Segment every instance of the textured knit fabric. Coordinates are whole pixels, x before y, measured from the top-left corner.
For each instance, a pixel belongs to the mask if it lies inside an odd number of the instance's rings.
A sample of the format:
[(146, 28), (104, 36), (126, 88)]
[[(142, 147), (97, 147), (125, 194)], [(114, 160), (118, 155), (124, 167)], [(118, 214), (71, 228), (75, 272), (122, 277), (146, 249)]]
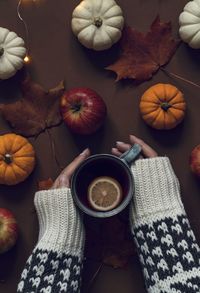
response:
[[(150, 293), (200, 293), (200, 249), (191, 228), (180, 197), (180, 189), (178, 181), (173, 171), (168, 158), (156, 158), (150, 159), (138, 160), (132, 167), (135, 183), (135, 192), (131, 208), (130, 215), (131, 229), (134, 236), (143, 270), (147, 291)], [(79, 213), (74, 205), (69, 189), (58, 189), (46, 191), (38, 192), (35, 197), (35, 205), (38, 216), (40, 230), (37, 244), (27, 262), (21, 277), (17, 292), (30, 293), (61, 293), (63, 292), (72, 293), (80, 291), (81, 270), (82, 266), (84, 239), (84, 230)]]
[(34, 202), (38, 217), (39, 223), (39, 235), (38, 242), (27, 262), (25, 267), (22, 273), (20, 283), (19, 281), (17, 292), (30, 293), (53, 293), (66, 292), (71, 293), (80, 291), (81, 274), (84, 243), (84, 230), (82, 221), (71, 196), (70, 189), (64, 188), (62, 189), (58, 189), (46, 191), (41, 191), (36, 193)]
[(131, 208), (130, 217), (132, 231), (137, 247), (141, 264), (142, 265), (147, 291), (151, 293), (200, 293), (200, 250), (193, 232), (191, 228), (180, 197), (180, 189), (178, 180), (174, 173), (168, 158), (156, 158), (139, 160), (132, 166), (132, 170), (135, 180), (136, 190)]

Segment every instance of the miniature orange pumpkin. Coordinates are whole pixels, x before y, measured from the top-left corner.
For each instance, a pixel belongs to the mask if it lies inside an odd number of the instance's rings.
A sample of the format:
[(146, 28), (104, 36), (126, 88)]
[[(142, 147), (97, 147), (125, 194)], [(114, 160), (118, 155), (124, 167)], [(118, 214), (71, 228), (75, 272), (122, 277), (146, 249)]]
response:
[(143, 95), (140, 102), (140, 110), (142, 117), (147, 124), (154, 128), (159, 129), (171, 129), (177, 126), (183, 119), (185, 115), (186, 105), (183, 94), (179, 89), (174, 86), (170, 84), (161, 84), (161, 83), (153, 86), (148, 89)]
[(35, 153), (33, 147), (26, 138), (19, 135), (14, 134), (10, 134), (0, 135), (0, 184), (14, 185), (23, 181), (29, 176), (33, 169), (35, 165)]

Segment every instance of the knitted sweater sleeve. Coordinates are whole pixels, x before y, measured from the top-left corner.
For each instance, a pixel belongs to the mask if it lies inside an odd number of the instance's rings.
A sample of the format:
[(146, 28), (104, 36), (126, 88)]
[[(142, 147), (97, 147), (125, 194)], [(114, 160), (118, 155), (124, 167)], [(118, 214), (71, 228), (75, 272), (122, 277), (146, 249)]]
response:
[(145, 159), (136, 161), (132, 168), (135, 181), (135, 193), (130, 214), (131, 229), (133, 233), (144, 275), (146, 287), (149, 293), (195, 293), (199, 292), (200, 284), (200, 250), (193, 232), (191, 228), (181, 200), (179, 182), (175, 175), (168, 158), (164, 157), (160, 158)]
[(84, 228), (78, 212), (74, 204), (71, 196), (70, 189), (65, 188), (59, 189), (36, 192), (34, 202), (38, 217), (39, 223), (39, 239), (23, 270), (20, 281), (18, 285), (17, 292), (30, 293), (45, 293), (64, 292), (71, 293), (80, 291), (80, 287), (84, 242)]

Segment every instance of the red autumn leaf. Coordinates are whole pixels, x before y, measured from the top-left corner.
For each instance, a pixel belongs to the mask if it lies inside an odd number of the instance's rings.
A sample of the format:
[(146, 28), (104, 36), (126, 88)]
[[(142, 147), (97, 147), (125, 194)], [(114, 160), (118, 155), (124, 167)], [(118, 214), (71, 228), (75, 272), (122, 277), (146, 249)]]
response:
[(136, 29), (130, 27), (126, 27), (123, 33), (121, 41), (121, 54), (118, 60), (113, 64), (107, 67), (106, 69), (113, 71), (117, 74), (117, 81), (128, 78), (134, 79), (135, 81), (140, 82), (150, 79), (159, 69), (162, 66), (166, 65), (170, 60), (174, 54), (180, 42), (179, 40), (174, 40), (172, 36), (172, 29), (171, 22), (165, 23), (161, 22), (159, 16), (153, 21), (151, 26), (150, 31), (145, 34), (136, 30)]
[(38, 190), (47, 190), (51, 188), (54, 182), (51, 178), (46, 179), (48, 180), (43, 180), (38, 182)]
[(3, 116), (9, 123), (16, 133), (23, 135), (28, 137), (37, 135), (46, 129), (60, 124), (62, 120), (59, 107), (60, 105), (60, 98), (64, 91), (63, 81), (59, 83), (59, 84), (56, 88), (45, 91), (41, 86), (27, 78), (23, 81), (21, 86), (22, 94), (22, 98), (15, 102), (8, 104), (0, 104), (0, 110)]

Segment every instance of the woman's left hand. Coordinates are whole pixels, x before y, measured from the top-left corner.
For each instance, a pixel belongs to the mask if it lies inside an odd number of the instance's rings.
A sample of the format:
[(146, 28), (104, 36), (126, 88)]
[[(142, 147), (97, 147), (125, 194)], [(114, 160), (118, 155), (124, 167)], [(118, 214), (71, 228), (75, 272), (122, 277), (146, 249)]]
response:
[(68, 165), (61, 173), (55, 181), (52, 187), (52, 189), (63, 188), (69, 188), (70, 186), (70, 181), (73, 174), (76, 169), (84, 160), (88, 158), (90, 154), (90, 150), (87, 148)]
[(119, 142), (116, 142), (116, 147), (112, 148), (112, 154), (115, 155), (119, 157), (125, 152), (130, 149), (132, 145), (136, 143), (140, 145), (142, 149), (141, 156), (140, 158), (153, 158), (158, 156), (157, 152), (142, 140), (135, 136), (134, 135), (130, 135), (129, 140), (130, 138), (130, 143)]

